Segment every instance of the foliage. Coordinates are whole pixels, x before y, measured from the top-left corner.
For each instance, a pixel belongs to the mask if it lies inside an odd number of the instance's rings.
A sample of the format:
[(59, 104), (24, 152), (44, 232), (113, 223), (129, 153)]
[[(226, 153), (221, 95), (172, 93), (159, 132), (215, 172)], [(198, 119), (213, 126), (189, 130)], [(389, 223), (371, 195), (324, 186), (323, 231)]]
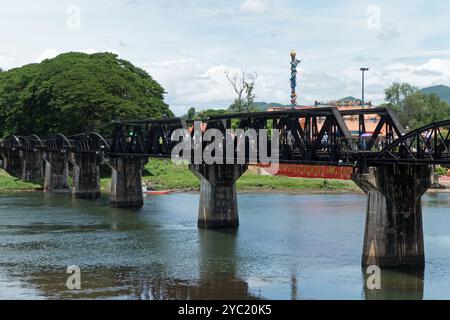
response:
[(450, 106), (446, 102), (441, 100), (436, 94), (424, 94), (408, 84), (402, 84), (394, 83), (390, 88), (386, 89), (386, 100), (388, 104), (384, 105), (396, 114), (403, 126), (407, 127), (412, 130), (433, 122), (450, 118)]
[(403, 108), (405, 99), (410, 95), (416, 92), (418, 89), (406, 83), (399, 83), (395, 82), (389, 88), (385, 90), (385, 100), (389, 103), (393, 105), (400, 107), (398, 108)]
[(230, 111), (226, 109), (208, 109), (202, 110), (197, 112), (195, 108), (190, 108), (187, 114), (181, 117), (187, 120), (204, 120), (210, 117), (217, 116), (219, 116), (232, 113)]
[(448, 169), (442, 166), (438, 166), (437, 168), (436, 166), (435, 173), (438, 174), (440, 176), (447, 176), (448, 172)]
[(111, 53), (97, 53), (92, 55), (81, 53), (67, 53), (50, 60), (46, 60), (39, 64), (32, 64), (0, 73), (0, 135), (18, 134), (25, 135), (34, 133), (42, 135), (59, 132), (69, 135), (81, 132), (87, 132), (96, 130), (103, 134), (109, 133), (111, 120), (120, 119), (133, 119), (160, 118), (165, 115), (171, 117), (172, 113), (164, 102), (164, 90), (148, 73)]
[(254, 105), (255, 94), (254, 92), (257, 75), (250, 75), (243, 71), (241, 75), (234, 73), (236, 74), (231, 75), (227, 72), (225, 73), (227, 78), (229, 82), (233, 88), (237, 96), (232, 104), (229, 108), (230, 111), (238, 113), (254, 112), (259, 111), (258, 107)]
[(185, 118), (188, 120), (194, 120), (196, 117), (196, 109), (193, 107), (189, 109)]
[[(291, 190), (318, 191), (336, 190), (347, 191), (359, 191), (358, 187), (351, 181), (312, 179), (292, 178), (281, 176), (270, 176), (260, 175), (249, 169), (237, 182), (238, 189), (243, 190), (255, 191), (268, 190), (278, 190), (282, 191)], [(189, 169), (187, 165), (175, 165), (169, 160), (152, 159), (145, 167), (147, 173), (143, 178), (143, 182), (158, 190), (174, 189), (189, 190), (199, 190), (200, 186), (200, 181)], [(110, 188), (110, 179), (102, 179), (102, 187), (106, 189)]]

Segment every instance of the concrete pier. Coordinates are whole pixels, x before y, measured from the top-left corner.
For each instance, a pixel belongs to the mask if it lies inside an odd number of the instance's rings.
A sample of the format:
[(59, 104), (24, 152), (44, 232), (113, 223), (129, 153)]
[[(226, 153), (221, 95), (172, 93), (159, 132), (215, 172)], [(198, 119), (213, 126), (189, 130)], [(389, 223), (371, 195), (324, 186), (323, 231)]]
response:
[[(381, 267), (378, 280), (374, 280), (374, 275), (372, 271), (368, 273), (366, 268), (363, 268), (363, 289), (365, 300), (423, 300), (424, 296), (424, 268), (408, 267), (400, 267), (398, 268), (382, 268)], [(380, 288), (374, 288), (373, 285), (378, 281), (379, 281)], [(371, 288), (367, 287), (369, 283), (373, 286)]]
[(44, 181), (43, 162), (43, 152), (40, 150), (23, 150), (23, 156), (22, 161), (23, 161), (21, 178), (23, 181), (40, 183)]
[(248, 165), (227, 165), (190, 165), (190, 170), (201, 179), (200, 203), (198, 217), (198, 227), (203, 228), (238, 227), (239, 223), (237, 198), (236, 189), (236, 182), (247, 169)]
[(369, 168), (368, 173), (357, 173), (353, 175), (353, 179), (368, 195), (368, 200), (362, 260), (362, 265), (376, 265), (380, 267), (425, 267), (421, 198), (431, 184), (432, 167), (421, 165), (385, 165), (381, 167)]
[(142, 173), (144, 165), (148, 162), (148, 158), (138, 157), (122, 157), (110, 157), (110, 165), (112, 169), (111, 194), (110, 199), (111, 206), (116, 207), (139, 207), (143, 205), (142, 178)]
[(2, 154), (3, 160), (3, 169), (11, 175), (20, 178), (22, 177), (23, 155), (23, 151), (16, 149), (7, 149), (9, 150), (4, 150)]
[(77, 198), (96, 199), (100, 196), (100, 174), (99, 165), (101, 161), (101, 157), (95, 152), (78, 152), (72, 154), (73, 166), (73, 186), (72, 195)]
[(45, 164), (44, 192), (69, 192), (68, 177), (68, 152), (57, 152), (45, 152), (44, 156)]

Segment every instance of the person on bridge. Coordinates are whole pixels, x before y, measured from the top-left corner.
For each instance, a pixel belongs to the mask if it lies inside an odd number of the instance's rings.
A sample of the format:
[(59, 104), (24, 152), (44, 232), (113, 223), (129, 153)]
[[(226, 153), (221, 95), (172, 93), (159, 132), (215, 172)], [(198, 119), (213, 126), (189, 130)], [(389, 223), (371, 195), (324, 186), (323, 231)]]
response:
[(323, 147), (323, 150), (326, 150), (328, 145), (328, 138), (329, 140), (328, 134), (329, 133), (325, 132), (322, 138), (321, 143)]

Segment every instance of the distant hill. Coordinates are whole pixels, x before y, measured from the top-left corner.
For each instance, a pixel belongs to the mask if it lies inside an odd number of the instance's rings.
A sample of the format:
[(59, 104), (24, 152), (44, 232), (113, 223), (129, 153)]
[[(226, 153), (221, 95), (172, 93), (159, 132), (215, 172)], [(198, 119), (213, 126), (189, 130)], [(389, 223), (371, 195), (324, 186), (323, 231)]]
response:
[[(275, 103), (259, 102), (254, 102), (254, 106), (255, 106), (261, 111), (265, 111), (269, 108), (274, 107), (285, 107), (288, 105), (284, 105), (279, 103)], [(290, 107), (290, 106), (291, 105), (287, 106)]]
[(420, 92), (424, 93), (425, 94), (431, 94), (433, 93), (440, 97), (441, 100), (445, 101), (450, 104), (450, 87), (443, 85), (436, 85), (438, 86), (434, 86), (421, 89)]
[[(291, 107), (291, 105), (281, 104), (282, 103), (277, 103), (271, 102), (273, 103), (261, 102), (255, 102), (254, 105), (261, 111), (267, 111), (268, 108), (275, 107)], [(348, 96), (337, 101), (350, 101), (354, 102), (359, 99), (352, 96)]]
[(343, 98), (338, 101), (350, 101), (355, 102), (357, 99), (358, 101), (358, 99), (352, 96), (348, 96), (348, 97)]

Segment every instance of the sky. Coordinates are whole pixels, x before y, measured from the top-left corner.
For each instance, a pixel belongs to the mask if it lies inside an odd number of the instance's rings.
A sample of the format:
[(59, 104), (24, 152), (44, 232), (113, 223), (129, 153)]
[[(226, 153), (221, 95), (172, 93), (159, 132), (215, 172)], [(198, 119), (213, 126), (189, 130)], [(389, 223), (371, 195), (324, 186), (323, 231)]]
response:
[(235, 73), (243, 71), (256, 74), (256, 101), (290, 103), (290, 51), (295, 48), (300, 60), (297, 91), (299, 104), (313, 104), (315, 100), (327, 101), (349, 96), (361, 97), (361, 67), (371, 68), (366, 74), (366, 100), (379, 104), (383, 102), (384, 90), (393, 82), (407, 82), (420, 88), (439, 84), (450, 85), (450, 24), (448, 20), (448, 1), (440, 0), (433, 1), (417, 0), (378, 1), (352, 0), (341, 1), (265, 0), (95, 0), (18, 0), (12, 1), (0, 0), (0, 67), (5, 70), (50, 58), (67, 51), (77, 51), (89, 53), (106, 51), (112, 52), (144, 69), (166, 89), (166, 101), (177, 115), (183, 115), (191, 106), (199, 110), (207, 108), (223, 108), (230, 105), (235, 95), (225, 76), (225, 72)]

